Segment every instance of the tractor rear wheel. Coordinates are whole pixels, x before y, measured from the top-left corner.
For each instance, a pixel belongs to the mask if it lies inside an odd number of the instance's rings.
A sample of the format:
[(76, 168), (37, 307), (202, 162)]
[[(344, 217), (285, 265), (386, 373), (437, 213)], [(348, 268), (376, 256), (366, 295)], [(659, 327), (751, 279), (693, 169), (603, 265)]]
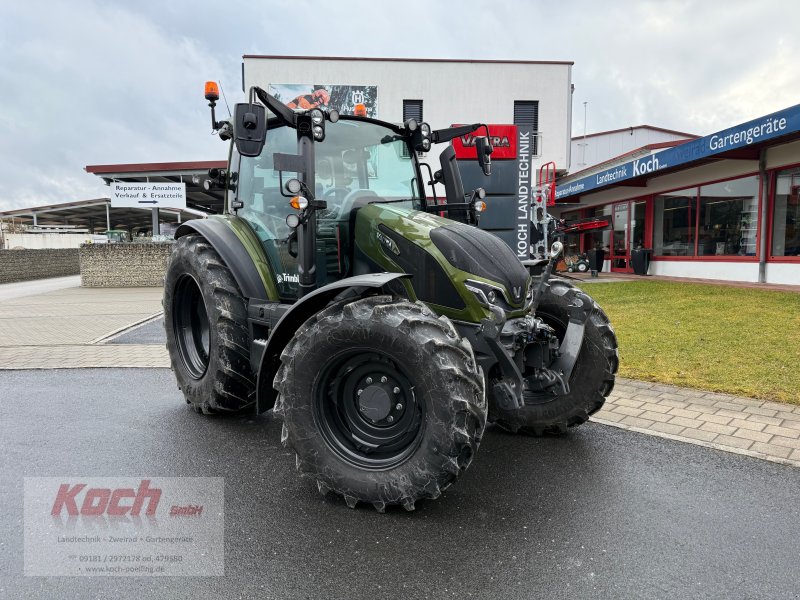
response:
[[(613, 388), (618, 365), (618, 356), (616, 336), (605, 313), (595, 302), (591, 314), (585, 326), (583, 343), (569, 381), (569, 394), (557, 396), (545, 393), (524, 392), (525, 407), (514, 410), (504, 410), (490, 402), (489, 420), (509, 431), (540, 435), (548, 433), (565, 433), (568, 427), (579, 425), (587, 421), (590, 415), (598, 411)], [(579, 289), (562, 279), (552, 278), (535, 315), (553, 328), (560, 339), (564, 337), (569, 321), (569, 307)]]
[(387, 295), (334, 304), (317, 314), (302, 326), (284, 350), (274, 384), (279, 393), (274, 412), (283, 418), (282, 442), (297, 453), (297, 468), (316, 480), (321, 493), (332, 491), (343, 496), (350, 509), (364, 501), (382, 513), (387, 505), (398, 504), (412, 511), (418, 498), (437, 498), (469, 465), (480, 442), (487, 419), (483, 377), (469, 342), (461, 338), (448, 318), (439, 318), (424, 305), (394, 300)]
[(196, 411), (206, 414), (239, 412), (254, 403), (255, 378), (251, 371), (246, 303), (241, 294), (231, 272), (211, 245), (199, 234), (189, 234), (178, 239), (170, 259), (165, 279), (164, 306), (166, 338), (172, 369), (186, 400)]

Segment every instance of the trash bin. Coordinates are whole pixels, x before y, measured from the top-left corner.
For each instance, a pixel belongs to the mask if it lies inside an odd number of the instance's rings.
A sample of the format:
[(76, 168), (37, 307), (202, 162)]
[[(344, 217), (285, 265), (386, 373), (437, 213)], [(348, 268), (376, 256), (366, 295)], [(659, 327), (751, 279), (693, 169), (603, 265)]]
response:
[(631, 261), (634, 274), (641, 275), (647, 275), (649, 270), (650, 258), (652, 254), (652, 249), (638, 248), (631, 251)]
[(598, 272), (602, 271), (605, 258), (605, 253), (602, 248), (598, 248), (587, 252), (588, 256), (589, 266), (592, 277), (598, 277)]

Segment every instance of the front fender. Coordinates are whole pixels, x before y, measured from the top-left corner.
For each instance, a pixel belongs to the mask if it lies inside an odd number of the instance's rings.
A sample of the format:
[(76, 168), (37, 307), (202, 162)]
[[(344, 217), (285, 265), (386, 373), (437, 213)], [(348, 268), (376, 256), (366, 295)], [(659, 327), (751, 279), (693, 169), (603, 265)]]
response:
[(410, 276), (404, 273), (376, 273), (356, 276), (340, 280), (320, 288), (298, 300), (281, 318), (271, 332), (263, 352), (257, 377), (256, 413), (262, 413), (274, 407), (277, 393), (272, 386), (273, 380), (280, 364), (280, 354), (302, 324), (325, 307), (335, 298), (347, 290), (354, 290), (359, 298), (371, 290), (379, 289), (398, 279)]
[(275, 294), (270, 294), (253, 260), (243, 242), (234, 230), (232, 223), (226, 219), (218, 218), (194, 219), (181, 224), (174, 235), (176, 239), (190, 233), (197, 233), (203, 236), (218, 253), (225, 264), (231, 271), (242, 294), (245, 298), (268, 299), (277, 299)]

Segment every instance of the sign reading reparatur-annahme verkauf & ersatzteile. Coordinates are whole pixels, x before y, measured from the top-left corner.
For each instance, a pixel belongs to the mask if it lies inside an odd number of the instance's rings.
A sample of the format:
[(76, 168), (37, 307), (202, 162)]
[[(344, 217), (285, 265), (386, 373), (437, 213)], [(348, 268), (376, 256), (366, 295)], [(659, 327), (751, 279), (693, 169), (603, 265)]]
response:
[(185, 182), (112, 182), (111, 187), (111, 207), (118, 207), (150, 209), (155, 208), (167, 208), (186, 209), (186, 193)]

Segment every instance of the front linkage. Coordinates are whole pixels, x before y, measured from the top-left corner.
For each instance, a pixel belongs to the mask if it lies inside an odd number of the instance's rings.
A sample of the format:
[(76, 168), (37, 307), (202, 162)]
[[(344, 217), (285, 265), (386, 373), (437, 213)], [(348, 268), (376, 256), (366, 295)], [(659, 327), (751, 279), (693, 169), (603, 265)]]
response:
[(460, 331), (475, 347), (478, 361), (485, 371), (494, 373), (488, 390), (492, 405), (506, 411), (520, 410), (525, 406), (525, 393), (554, 396), (570, 394), (569, 382), (583, 344), (585, 326), (591, 315), (594, 303), (587, 295), (575, 290), (568, 312), (568, 323), (561, 342), (556, 330), (537, 315), (537, 310), (542, 299), (548, 292), (553, 269), (563, 248), (560, 242), (554, 242), (549, 260), (536, 286), (534, 299), (528, 315), (507, 320), (503, 311), (495, 306), (491, 318), (482, 319), (479, 326), (458, 323)]

